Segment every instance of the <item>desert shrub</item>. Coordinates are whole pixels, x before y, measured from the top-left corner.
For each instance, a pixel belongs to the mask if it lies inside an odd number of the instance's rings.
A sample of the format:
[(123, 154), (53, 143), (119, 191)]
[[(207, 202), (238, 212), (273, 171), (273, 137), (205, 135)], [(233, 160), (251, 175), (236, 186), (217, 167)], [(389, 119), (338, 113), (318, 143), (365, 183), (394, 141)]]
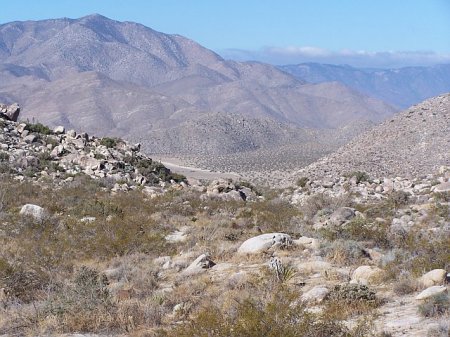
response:
[(8, 162), (10, 157), (8, 153), (6, 152), (0, 152), (0, 162)]
[(450, 266), (450, 252), (448, 248), (450, 244), (450, 236), (436, 234), (436, 236), (425, 235), (419, 231), (411, 230), (401, 238), (395, 240), (394, 245), (395, 248), (386, 254), (383, 263), (386, 274), (390, 278), (395, 279), (405, 271), (410, 272), (413, 276), (417, 277), (432, 269), (448, 269)]
[(172, 172), (161, 163), (153, 160), (149, 158), (147, 159), (140, 159), (133, 157), (128, 157), (124, 159), (125, 162), (135, 166), (138, 170), (140, 174), (146, 178), (149, 182), (155, 184), (159, 182), (159, 179), (166, 181), (175, 180), (173, 181), (179, 182), (186, 181), (186, 177), (180, 174), (174, 173)]
[(355, 177), (356, 181), (357, 185), (358, 184), (362, 182), (370, 181), (370, 177), (368, 174), (368, 173), (361, 171), (354, 171), (343, 175), (348, 178), (350, 178)]
[(405, 295), (410, 294), (416, 291), (418, 287), (417, 281), (413, 278), (409, 276), (403, 276), (394, 284), (393, 289), (394, 293), (401, 296)]
[(40, 123), (26, 123), (26, 125), (25, 129), (30, 131), (31, 132), (37, 133), (45, 135), (49, 135), (53, 133), (51, 129), (48, 127)]
[(37, 291), (43, 288), (45, 284), (45, 280), (38, 273), (23, 266), (10, 266), (3, 258), (0, 262), (0, 284), (4, 289), (5, 293), (10, 297), (26, 303), (36, 299), (37, 295)]
[(445, 318), (438, 321), (437, 325), (433, 326), (430, 327), (427, 331), (427, 337), (448, 337), (450, 334), (450, 323)]
[(444, 315), (450, 311), (450, 299), (448, 294), (440, 294), (430, 298), (426, 300), (418, 306), (418, 310), (420, 314), (425, 317), (438, 317)]
[(120, 141), (122, 141), (118, 138), (104, 137), (100, 140), (100, 145), (102, 145), (108, 148), (115, 148)]
[(69, 332), (78, 331), (93, 332), (107, 329), (109, 330), (115, 327), (116, 323), (114, 319), (116, 308), (112, 301), (111, 296), (107, 287), (107, 280), (105, 276), (100, 274), (94, 269), (84, 266), (73, 276), (72, 283), (62, 286), (52, 295), (47, 302), (45, 310), (46, 315), (54, 315), (57, 319), (59, 323), (58, 329), (62, 332)]
[(387, 201), (394, 209), (398, 209), (401, 206), (407, 205), (409, 200), (410, 195), (411, 194), (402, 190), (397, 190), (399, 191), (394, 191), (389, 194), (388, 197)]
[(215, 306), (211, 304), (202, 309), (189, 321), (166, 333), (167, 336), (219, 336), (241, 336), (254, 337), (265, 336), (269, 337), (282, 336), (289, 337), (300, 336), (305, 337), (346, 336), (352, 336), (351, 332), (342, 324), (337, 321), (307, 312), (305, 306), (300, 302), (295, 302), (292, 293), (278, 290), (268, 301), (249, 299), (242, 300), (237, 305), (233, 315), (225, 315)]
[(330, 292), (326, 299), (326, 305), (324, 309), (324, 315), (328, 316), (331, 319), (344, 320), (354, 316), (370, 314), (380, 305), (380, 301), (376, 297), (375, 291), (364, 285), (358, 284), (345, 283), (336, 285), (334, 287)]
[[(276, 232), (280, 231), (287, 232), (297, 231), (296, 225), (292, 221), (301, 214), (299, 210), (288, 202), (277, 198), (278, 199), (268, 200), (250, 204), (247, 212), (240, 213), (237, 218), (250, 218), (253, 224), (259, 227), (263, 232), (267, 232), (271, 231)], [(218, 206), (223, 208), (223, 201)]]
[(366, 256), (364, 252), (363, 246), (359, 243), (355, 241), (351, 240), (346, 240), (338, 239), (333, 241), (328, 244), (323, 246), (321, 250), (321, 255), (325, 256), (332, 261), (338, 264), (349, 265), (357, 264), (359, 262)]
[(333, 241), (337, 239), (359, 241), (371, 241), (378, 247), (386, 248), (390, 246), (390, 242), (387, 237), (387, 234), (389, 227), (387, 223), (375, 223), (361, 217), (356, 217), (343, 226), (331, 226), (321, 229), (321, 235), (329, 241)]
[(296, 183), (297, 185), (298, 186), (304, 188), (308, 182), (309, 180), (310, 179), (306, 177), (302, 177), (298, 179)]
[(341, 301), (350, 303), (351, 302), (360, 301), (375, 302), (376, 298), (376, 293), (366, 285), (358, 284), (347, 283), (335, 285), (328, 295), (327, 299), (333, 301)]

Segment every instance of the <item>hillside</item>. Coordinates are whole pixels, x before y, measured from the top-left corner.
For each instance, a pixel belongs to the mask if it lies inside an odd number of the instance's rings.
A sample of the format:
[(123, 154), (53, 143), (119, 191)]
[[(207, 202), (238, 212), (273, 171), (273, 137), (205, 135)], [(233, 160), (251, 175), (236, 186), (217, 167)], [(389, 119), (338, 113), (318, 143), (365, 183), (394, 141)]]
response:
[(367, 172), (371, 177), (378, 177), (383, 175), (396, 176), (416, 177), (436, 170), (441, 166), (450, 166), (450, 160), (450, 93), (429, 99), (402, 112), (389, 119), (365, 133), (354, 139), (334, 153), (314, 163), (296, 174), (315, 177), (322, 176), (339, 177), (346, 173), (357, 171)]
[[(41, 124), (15, 122), (19, 107), (0, 105), (0, 336), (151, 336), (184, 337), (208, 335), (260, 337), (263, 330), (269, 336), (315, 337), (320, 336), (405, 336), (444, 336), (448, 331), (449, 298), (447, 273), (449, 269), (449, 220), (450, 167), (415, 178), (385, 176), (375, 181), (345, 177), (334, 180), (301, 180), (286, 190), (257, 189), (248, 182), (227, 180), (188, 181), (140, 152), (140, 145), (109, 137), (100, 138), (60, 127), (53, 129)], [(420, 107), (432, 107), (439, 117), (440, 101), (446, 109), (447, 95)]]
[(313, 83), (320, 83), (333, 81), (337, 81), (353, 89), (370, 96), (381, 100), (399, 108), (405, 108), (418, 103), (424, 100), (450, 91), (450, 65), (446, 64), (424, 67), (408, 67), (396, 69), (372, 69), (356, 68), (346, 65), (335, 65), (312, 63), (303, 63), (305, 64), (279, 66), (279, 68), (293, 75), (298, 79)]
[[(166, 129), (173, 131), (192, 120), (218, 112), (224, 115), (232, 114), (246, 118), (269, 119), (302, 127), (327, 128), (338, 128), (358, 119), (363, 119), (378, 122), (397, 111), (390, 106), (361, 94), (341, 84), (308, 84), (270, 65), (254, 62), (237, 62), (224, 60), (217, 54), (182, 36), (165, 34), (133, 22), (118, 22), (99, 15), (90, 15), (79, 19), (57, 19), (7, 23), (0, 26), (0, 75), (4, 80), (0, 82), (0, 100), (8, 103), (19, 102), (22, 107), (22, 118), (41, 121), (52, 126), (60, 125), (101, 135), (107, 134), (129, 138), (157, 138)], [(198, 148), (215, 135), (206, 133), (204, 139), (196, 138)], [(165, 146), (163, 141), (155, 147)], [(276, 128), (268, 133), (277, 132)]]

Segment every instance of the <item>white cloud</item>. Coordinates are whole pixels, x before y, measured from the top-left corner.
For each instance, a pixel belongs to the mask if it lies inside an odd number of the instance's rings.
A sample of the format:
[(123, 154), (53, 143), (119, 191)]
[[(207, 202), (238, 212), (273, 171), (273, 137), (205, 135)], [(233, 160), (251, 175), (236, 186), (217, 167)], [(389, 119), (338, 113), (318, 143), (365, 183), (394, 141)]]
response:
[(428, 65), (450, 63), (450, 53), (438, 53), (431, 51), (391, 51), (373, 52), (362, 50), (355, 50), (345, 49), (338, 51), (334, 51), (312, 46), (290, 46), (286, 47), (265, 47), (257, 51), (234, 49), (228, 49), (219, 53), (225, 58), (239, 60), (254, 60), (278, 65), (311, 62), (337, 64), (346, 64), (357, 67), (393, 68), (398, 67)]

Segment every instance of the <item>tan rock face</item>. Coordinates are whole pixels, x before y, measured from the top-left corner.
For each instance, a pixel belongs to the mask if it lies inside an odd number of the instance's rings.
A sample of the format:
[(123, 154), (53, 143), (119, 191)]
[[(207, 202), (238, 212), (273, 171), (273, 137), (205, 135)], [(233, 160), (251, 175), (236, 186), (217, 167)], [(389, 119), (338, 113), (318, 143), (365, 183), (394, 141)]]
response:
[(417, 300), (424, 300), (440, 294), (446, 293), (448, 292), (446, 287), (444, 286), (432, 286), (422, 291), (419, 295), (414, 298)]
[(380, 268), (372, 266), (359, 266), (353, 273), (351, 279), (351, 283), (357, 283), (366, 285), (371, 284), (375, 284), (379, 282), (382, 276), (383, 272)]
[(436, 285), (442, 284), (444, 282), (446, 275), (446, 270), (442, 269), (435, 269), (428, 272), (421, 277), (418, 280), (421, 285), (425, 287), (430, 287)]

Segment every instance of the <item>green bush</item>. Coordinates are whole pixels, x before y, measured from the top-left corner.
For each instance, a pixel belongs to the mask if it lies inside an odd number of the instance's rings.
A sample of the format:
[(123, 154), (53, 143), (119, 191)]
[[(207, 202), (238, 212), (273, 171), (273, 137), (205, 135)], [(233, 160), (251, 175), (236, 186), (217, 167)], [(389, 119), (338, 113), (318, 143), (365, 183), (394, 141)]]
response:
[(350, 178), (355, 177), (356, 179), (356, 183), (358, 184), (362, 182), (370, 181), (370, 177), (366, 172), (360, 171), (354, 171), (344, 175), (345, 177)]
[(32, 124), (34, 123), (26, 123), (26, 125), (25, 129), (31, 132), (40, 134), (47, 135), (53, 134), (52, 130), (48, 127), (40, 123)]
[(100, 144), (101, 145), (105, 146), (108, 148), (115, 148), (117, 145), (121, 140), (118, 138), (105, 137), (101, 139)]
[(310, 179), (306, 177), (302, 177), (298, 179), (296, 183), (297, 185), (298, 186), (304, 188), (308, 182), (309, 180)]
[(322, 236), (328, 240), (332, 241), (340, 239), (344, 240), (365, 241), (372, 241), (377, 246), (383, 248), (388, 248), (391, 244), (387, 237), (389, 226), (387, 223), (375, 223), (361, 217), (355, 217), (348, 223), (342, 226), (328, 227), (321, 230)]
[(258, 337), (262, 336), (269, 337), (299, 337), (352, 336), (351, 332), (342, 324), (336, 321), (310, 313), (302, 303), (293, 301), (293, 294), (283, 290), (277, 290), (269, 301), (265, 302), (257, 299), (246, 299), (238, 303), (234, 315), (226, 315), (213, 305), (205, 307), (191, 320), (168, 332), (168, 336), (190, 337), (195, 336), (206, 336), (222, 337), (235, 336)]

